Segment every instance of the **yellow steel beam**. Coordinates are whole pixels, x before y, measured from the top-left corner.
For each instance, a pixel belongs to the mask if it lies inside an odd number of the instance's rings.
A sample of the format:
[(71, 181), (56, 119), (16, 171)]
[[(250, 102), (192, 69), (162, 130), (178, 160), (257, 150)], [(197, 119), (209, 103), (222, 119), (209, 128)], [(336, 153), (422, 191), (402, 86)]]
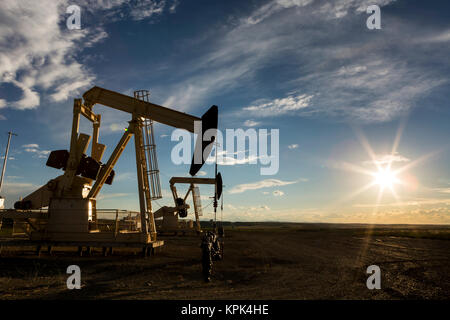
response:
[(97, 103), (116, 109), (127, 112), (139, 117), (149, 118), (153, 120), (170, 126), (187, 130), (194, 133), (194, 121), (201, 121), (201, 119), (197, 117), (181, 112), (170, 109), (159, 105), (144, 101), (135, 98), (95, 86), (83, 94), (84, 101), (84, 105), (91, 108)]
[(80, 113), (93, 123), (100, 122), (100, 118), (99, 120), (100, 115), (96, 115), (96, 114), (92, 112), (91, 108), (88, 107), (82, 104), (80, 106)]
[(88, 196), (88, 198), (95, 198), (101, 189), (111, 172), (130, 139), (133, 133), (128, 130), (124, 132), (124, 133), (121, 139), (113, 152), (104, 168), (101, 171), (97, 179)]

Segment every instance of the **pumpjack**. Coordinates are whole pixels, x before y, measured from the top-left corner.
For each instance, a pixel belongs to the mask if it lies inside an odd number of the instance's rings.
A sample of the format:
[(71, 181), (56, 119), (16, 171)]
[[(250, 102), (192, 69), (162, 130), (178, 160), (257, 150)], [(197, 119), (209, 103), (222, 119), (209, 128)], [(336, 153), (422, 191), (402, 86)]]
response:
[[(175, 206), (164, 206), (157, 210), (154, 214), (157, 224), (157, 229), (159, 233), (184, 233), (194, 231), (199, 235), (202, 231), (200, 222), (200, 218), (203, 214), (199, 188), (198, 185), (213, 185), (218, 186), (219, 192), (219, 198), (222, 191), (222, 178), (220, 173), (218, 173), (215, 178), (185, 177), (172, 177), (169, 182), (172, 193)], [(192, 195), (193, 204), (194, 208), (195, 222), (191, 220), (187, 222), (182, 220), (180, 222), (179, 218), (186, 218), (190, 207), (186, 202), (186, 201), (190, 194)], [(176, 184), (188, 184), (189, 186), (186, 194), (182, 197), (179, 196), (177, 191)]]
[[(80, 248), (125, 246), (136, 247), (143, 247), (144, 251), (154, 251), (154, 248), (162, 246), (164, 242), (157, 239), (155, 217), (152, 206), (151, 184), (149, 180), (150, 172), (146, 159), (145, 136), (143, 132), (145, 121), (150, 120), (174, 127), (194, 132), (194, 122), (202, 121), (202, 135), (208, 129), (217, 129), (218, 108), (214, 105), (200, 118), (133, 97), (98, 87), (94, 87), (83, 94), (83, 99), (74, 99), (72, 128), (69, 150), (58, 150), (51, 152), (46, 165), (64, 171), (62, 175), (52, 179), (35, 191), (14, 204), (14, 209), (0, 210), (0, 218), (8, 218), (25, 223), (28, 240), (37, 245), (38, 249), (45, 245), (76, 245)], [(100, 220), (97, 215), (102, 211), (96, 208), (97, 197), (104, 184), (112, 184), (115, 175), (114, 167), (132, 136), (134, 136), (138, 187), (140, 210), (132, 216), (130, 212), (128, 218), (137, 220), (137, 227), (133, 229), (121, 230), (117, 210), (115, 227), (104, 230), (100, 227)], [(106, 146), (99, 142), (99, 131), (102, 115), (94, 113), (93, 109), (96, 103), (131, 114), (131, 119), (120, 140), (106, 163), (101, 163)], [(79, 132), (80, 116), (84, 117), (92, 123), (93, 129), (92, 136)], [(196, 148), (203, 152), (214, 141), (206, 142), (200, 136), (196, 143)], [(200, 164), (193, 161), (189, 173), (194, 176), (204, 164), (203, 158)], [(92, 140), (91, 153), (87, 154), (89, 144)]]

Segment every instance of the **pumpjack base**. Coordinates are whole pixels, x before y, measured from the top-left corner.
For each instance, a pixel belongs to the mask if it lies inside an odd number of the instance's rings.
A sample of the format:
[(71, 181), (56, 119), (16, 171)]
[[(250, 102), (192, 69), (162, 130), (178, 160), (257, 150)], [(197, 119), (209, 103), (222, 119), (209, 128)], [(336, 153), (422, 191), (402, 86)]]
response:
[(159, 241), (152, 241), (149, 234), (143, 234), (137, 231), (132, 232), (121, 231), (116, 234), (111, 232), (101, 232), (98, 230), (92, 230), (86, 233), (72, 232), (32, 232), (30, 238), (31, 241), (48, 241), (73, 242), (116, 243), (128, 243), (145, 244), (156, 243)]
[(113, 253), (113, 248), (141, 248), (144, 256), (154, 255), (157, 249), (161, 249), (165, 242), (161, 240), (146, 243), (130, 242), (121, 242), (113, 241), (115, 242), (99, 241), (41, 241), (25, 239), (0, 239), (0, 255), (3, 247), (32, 247), (36, 248), (36, 253), (39, 257), (43, 248), (48, 248), (48, 252), (51, 253), (53, 248), (58, 247), (65, 247), (63, 248), (73, 247), (78, 248), (78, 253), (81, 257), (83, 254), (83, 248), (86, 248), (86, 252), (90, 255), (92, 248), (102, 248), (104, 257), (105, 256)]

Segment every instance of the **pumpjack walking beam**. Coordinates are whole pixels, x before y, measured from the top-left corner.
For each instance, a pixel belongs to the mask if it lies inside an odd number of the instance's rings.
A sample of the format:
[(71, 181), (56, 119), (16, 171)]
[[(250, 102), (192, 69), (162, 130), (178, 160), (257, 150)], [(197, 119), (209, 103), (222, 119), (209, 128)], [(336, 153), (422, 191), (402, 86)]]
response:
[(151, 118), (154, 121), (174, 127), (184, 129), (194, 133), (194, 121), (201, 121), (200, 118), (145, 101), (136, 99), (132, 97), (98, 87), (94, 87), (83, 94), (84, 101), (85, 101), (84, 105), (90, 109), (97, 103), (119, 110), (130, 113), (137, 117)]

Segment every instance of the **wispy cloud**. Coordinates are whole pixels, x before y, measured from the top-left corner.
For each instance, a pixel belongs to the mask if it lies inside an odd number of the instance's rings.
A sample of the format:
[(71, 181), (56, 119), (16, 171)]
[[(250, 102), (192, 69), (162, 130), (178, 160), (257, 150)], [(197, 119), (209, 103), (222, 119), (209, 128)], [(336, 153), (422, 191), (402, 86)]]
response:
[[(225, 151), (218, 151), (217, 163), (220, 165), (230, 166), (239, 165), (243, 165), (247, 164), (256, 163), (260, 157), (256, 155), (249, 154), (248, 150), (231, 152)], [(212, 151), (205, 162), (206, 164), (212, 164), (216, 162), (215, 153)]]
[(416, 38), (416, 42), (421, 43), (437, 43), (450, 42), (450, 30), (446, 30), (442, 32), (439, 32), (441, 33), (431, 35), (417, 39)]
[(256, 104), (242, 108), (246, 112), (250, 112), (256, 116), (265, 117), (271, 116), (270, 117), (282, 115), (308, 107), (313, 96), (314, 95), (310, 95), (303, 94), (301, 95), (293, 96), (289, 96), (285, 98), (275, 99), (271, 101), (264, 102), (260, 102)]
[[(433, 190), (439, 193), (448, 194), (450, 194), (450, 188), (436, 188)], [(450, 203), (450, 200), (449, 201)]]
[(274, 1), (270, 1), (264, 5), (259, 8), (243, 21), (244, 24), (254, 25), (259, 23), (265, 19), (271, 16), (284, 9), (288, 9), (294, 7), (302, 7), (307, 5), (313, 2), (313, 0), (276, 0)]
[(395, 202), (383, 203), (356, 203), (351, 206), (358, 208), (373, 208), (378, 207), (382, 208), (383, 207), (387, 208), (394, 207), (403, 207), (401, 208), (410, 207), (415, 207), (430, 206), (437, 205), (441, 204), (450, 205), (450, 199), (422, 198), (413, 199)]
[(39, 145), (37, 144), (26, 144), (21, 146), (23, 147), (21, 148), (31, 148), (35, 149), (39, 148)]
[[(241, 83), (249, 80), (271, 60), (284, 59), (292, 61), (293, 67), (299, 70), (297, 79), (286, 79), (285, 83), (281, 82), (280, 87), (285, 87), (287, 92), (294, 90), (301, 94), (288, 94), (258, 100), (243, 108), (243, 112), (250, 112), (255, 118), (289, 114), (307, 116), (325, 116), (343, 119), (353, 119), (365, 122), (388, 121), (413, 107), (416, 101), (445, 82), (446, 77), (424, 67), (410, 53), (414, 44), (404, 37), (405, 31), (411, 32), (419, 26), (396, 20), (390, 22), (397, 27), (395, 32), (374, 34), (371, 38), (357, 36), (365, 31), (365, 25), (354, 28), (361, 23), (360, 16), (366, 14), (366, 7), (372, 3), (367, 0), (339, 0), (331, 4), (323, 1), (295, 0), (268, 1), (231, 25), (222, 26), (220, 41), (214, 41), (211, 51), (199, 57), (198, 63), (192, 63), (184, 72), (191, 75), (171, 89), (174, 93), (164, 103), (171, 107), (182, 101), (185, 109), (197, 105), (207, 97), (230, 89)], [(382, 54), (396, 41), (402, 41), (401, 51), (390, 54)], [(381, 6), (389, 5), (394, 0), (383, 0), (376, 3)], [(315, 28), (309, 28), (307, 24), (313, 24)], [(446, 40), (445, 34), (438, 39)], [(331, 25), (329, 19), (335, 20)]]
[(364, 165), (381, 165), (381, 166), (397, 162), (408, 162), (411, 160), (401, 155), (396, 152), (395, 154), (391, 154), (379, 155), (373, 160), (368, 160), (363, 162)]
[[(21, 90), (21, 96), (13, 101), (0, 100), (0, 107), (9, 106), (18, 109), (30, 109), (38, 107), (41, 103), (42, 94), (51, 101), (57, 102), (66, 100), (70, 96), (91, 85), (96, 77), (91, 70), (75, 58), (85, 48), (92, 46), (108, 37), (102, 25), (102, 18), (97, 20), (97, 28), (83, 28), (79, 30), (67, 30), (64, 22), (67, 17), (65, 10), (72, 3), (67, 0), (44, 0), (40, 1), (26, 0), (20, 2), (13, 0), (3, 0), (0, 5), (0, 72), (0, 82), (10, 84)], [(75, 3), (81, 7), (83, 13), (88, 12), (98, 12), (97, 16), (103, 17), (108, 16), (117, 20), (127, 17), (138, 20), (161, 14), (164, 8), (171, 4), (170, 12), (174, 12), (177, 2), (163, 0), (159, 1), (145, 0), (134, 1), (116, 0), (95, 1), (91, 0), (82, 0)]]
[(117, 174), (114, 179), (115, 182), (124, 181), (130, 180), (137, 179), (136, 177), (136, 173), (134, 172), (122, 172)]
[(247, 120), (244, 122), (244, 126), (249, 127), (253, 127), (258, 126), (262, 123), (260, 122), (259, 122), (251, 120)]
[(41, 150), (38, 144), (25, 144), (27, 145), (23, 145), (22, 147), (25, 152), (34, 154), (39, 158), (47, 158), (47, 157), (51, 151), (49, 150)]
[(27, 194), (31, 191), (33, 191), (39, 187), (39, 186), (32, 183), (24, 182), (11, 182), (7, 180), (6, 181), (2, 189), (2, 193), (4, 193), (8, 196), (23, 196)]
[[(182, 101), (187, 108), (218, 92), (222, 92), (251, 79), (266, 66), (266, 61), (291, 60), (291, 69), (297, 70), (297, 79), (281, 79), (279, 87), (286, 88), (285, 92), (295, 91), (300, 93), (269, 96), (262, 100), (257, 100), (243, 108), (244, 112), (250, 112), (255, 118), (290, 114), (295, 115), (335, 118), (339, 120), (355, 120), (363, 122), (378, 122), (389, 121), (416, 106), (416, 102), (449, 80), (444, 69), (427, 68), (418, 54), (410, 54), (424, 48), (417, 48), (413, 39), (403, 35), (419, 33), (421, 38), (435, 37), (438, 41), (447, 41), (447, 29), (436, 34), (410, 21), (390, 18), (390, 32), (372, 33), (369, 38), (364, 35), (367, 30), (362, 22), (368, 6), (373, 3), (368, 0), (341, 0), (331, 3), (323, 1), (279, 0), (267, 2), (233, 24), (222, 26), (220, 41), (213, 41), (212, 50), (199, 58), (201, 62), (191, 64), (186, 74), (192, 74), (172, 89), (175, 93), (165, 102), (170, 105)], [(448, 68), (443, 51), (435, 50), (436, 59)], [(376, 1), (381, 7), (390, 4), (393, 0)]]
[(178, 0), (174, 0), (172, 4), (170, 5), (169, 10), (170, 13), (175, 13), (176, 11), (177, 5), (178, 7), (179, 2)]
[(22, 1), (6, 0), (1, 3), (0, 26), (0, 46), (4, 49), (0, 50), (0, 81), (9, 83), (22, 90), (22, 96), (17, 100), (9, 103), (13, 108), (22, 109), (28, 109), (38, 107), (41, 101), (37, 88), (46, 90), (53, 101), (60, 101), (66, 99), (70, 93), (74, 92), (90, 84), (93, 78), (92, 74), (82, 65), (73, 58), (75, 53), (78, 49), (77, 43), (86, 37), (88, 31), (70, 32), (60, 27), (59, 23), (64, 17), (63, 10), (68, 6), (68, 2), (64, 1), (43, 0), (38, 2), (34, 1)]
[(230, 189), (229, 193), (232, 194), (242, 193), (249, 190), (253, 190), (277, 186), (283, 186), (297, 183), (300, 181), (305, 181), (305, 179), (298, 180), (292, 181), (284, 181), (277, 179), (265, 179), (260, 181), (252, 183), (242, 184), (237, 185)]
[(290, 144), (292, 145), (288, 145), (288, 148), (292, 150), (295, 149), (296, 149), (300, 146), (297, 144)]
[[(153, 16), (162, 14), (166, 5), (166, 1), (154, 1), (136, 1), (136, 4), (131, 6), (130, 14), (132, 18), (136, 20), (140, 20), (148, 18)], [(172, 11), (170, 12), (175, 12), (176, 4)]]

